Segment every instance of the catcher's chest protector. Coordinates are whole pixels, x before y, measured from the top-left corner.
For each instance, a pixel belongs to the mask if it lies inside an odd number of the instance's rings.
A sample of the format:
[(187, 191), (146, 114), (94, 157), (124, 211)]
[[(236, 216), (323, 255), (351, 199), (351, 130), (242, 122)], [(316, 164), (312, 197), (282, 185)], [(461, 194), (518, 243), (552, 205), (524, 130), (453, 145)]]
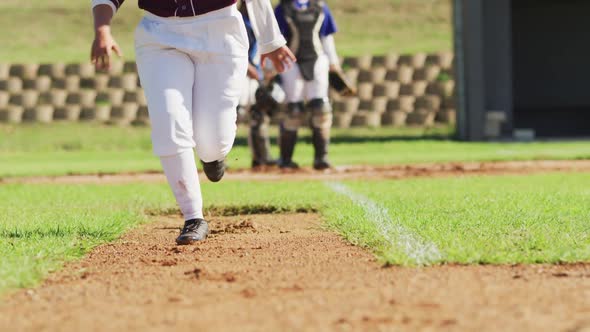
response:
[(314, 79), (314, 68), (319, 54), (323, 54), (323, 49), (320, 38), (320, 30), (324, 20), (324, 6), (323, 1), (310, 0), (307, 8), (303, 9), (298, 9), (295, 4), (295, 0), (283, 0), (282, 2), (285, 18), (289, 26), (288, 45), (295, 54), (298, 60), (298, 65), (302, 75), (305, 80), (310, 81)]

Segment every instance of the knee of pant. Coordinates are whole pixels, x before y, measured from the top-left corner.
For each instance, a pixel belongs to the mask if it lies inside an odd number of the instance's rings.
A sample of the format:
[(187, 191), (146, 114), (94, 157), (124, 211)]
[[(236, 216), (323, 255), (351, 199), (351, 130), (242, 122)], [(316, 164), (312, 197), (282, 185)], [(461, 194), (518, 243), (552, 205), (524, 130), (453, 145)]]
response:
[(298, 129), (303, 124), (304, 120), (304, 115), (305, 114), (301, 113), (293, 116), (289, 116), (289, 114), (283, 121), (282, 125), (285, 130), (289, 130), (294, 131)]
[(250, 118), (250, 126), (252, 127), (256, 127), (260, 126), (264, 123), (265, 119), (265, 114), (262, 113), (259, 108), (255, 107), (251, 107)]
[(228, 155), (232, 148), (232, 144), (226, 144), (220, 143), (218, 144), (210, 144), (206, 146), (200, 146), (197, 151), (200, 160), (204, 162), (212, 162), (222, 160)]
[(250, 122), (250, 130), (253, 131), (257, 131), (261, 128), (262, 124), (262, 123), (253, 119)]
[(291, 119), (285, 119), (282, 124), (283, 129), (286, 130), (290, 131), (294, 131), (298, 130), (301, 125), (301, 122), (299, 121), (295, 121)]
[(290, 115), (303, 114), (305, 110), (303, 102), (293, 102), (287, 104), (287, 114)]
[(269, 122), (266, 119), (262, 121), (251, 121), (250, 124), (250, 131), (253, 132), (258, 132), (267, 131), (269, 126)]
[(313, 99), (307, 104), (307, 108), (312, 112), (312, 115), (320, 114), (325, 113), (330, 113), (332, 110), (331, 106), (328, 100), (327, 100), (319, 98), (317, 99)]
[(313, 128), (322, 128), (320, 129), (330, 128), (332, 124), (332, 119), (333, 119), (331, 106), (326, 100), (322, 99), (313, 99), (308, 103), (308, 107), (310, 110), (312, 115), (311, 118), (311, 123)]
[(333, 119), (333, 116), (331, 112), (330, 113), (326, 113), (312, 114), (311, 120), (312, 124), (311, 122), (313, 128), (322, 129), (326, 129), (331, 128)]
[(177, 135), (164, 133), (159, 135), (152, 134), (152, 142), (153, 150), (154, 154), (161, 157), (164, 156), (169, 156), (177, 154), (181, 151), (188, 149), (193, 149), (195, 145), (194, 141), (191, 135), (185, 135), (181, 133), (175, 134)]
[(283, 121), (283, 128), (287, 130), (297, 130), (303, 123), (305, 114), (304, 113), (303, 103), (289, 103), (287, 106), (287, 112), (286, 117)]

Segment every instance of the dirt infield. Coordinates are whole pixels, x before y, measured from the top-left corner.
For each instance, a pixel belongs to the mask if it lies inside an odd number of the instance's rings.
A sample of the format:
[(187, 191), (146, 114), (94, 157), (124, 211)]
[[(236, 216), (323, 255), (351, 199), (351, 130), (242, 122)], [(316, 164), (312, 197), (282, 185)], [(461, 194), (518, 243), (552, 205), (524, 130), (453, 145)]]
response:
[[(478, 175), (527, 174), (556, 171), (567, 171), (590, 172), (590, 160), (565, 160), (561, 161), (538, 161), (462, 162), (402, 165), (384, 166), (343, 166), (320, 172), (307, 168), (303, 168), (293, 171), (284, 171), (277, 168), (270, 168), (254, 170), (229, 170), (224, 180), (249, 181), (289, 181), (322, 180), (371, 179), (398, 179), (416, 177), (446, 177), (455, 176)], [(149, 172), (147, 173), (108, 174), (56, 176), (52, 177), (40, 177), (0, 178), (0, 183), (58, 183), (66, 184), (95, 183), (165, 182), (165, 176), (158, 172)], [(201, 171), (201, 180), (205, 181), (204, 176)]]
[(38, 289), (18, 291), (0, 304), (0, 331), (89, 331), (96, 330), (159, 331), (234, 330), (245, 331), (366, 330), (389, 330), (580, 331), (590, 329), (590, 265), (546, 266), (444, 266), (428, 268), (381, 267), (367, 251), (346, 243), (333, 233), (322, 228), (320, 217), (308, 214), (212, 218), (212, 237), (198, 246), (178, 247), (172, 244), (179, 227), (178, 218), (164, 217), (131, 232), (115, 243), (98, 247), (86, 258), (53, 275)]

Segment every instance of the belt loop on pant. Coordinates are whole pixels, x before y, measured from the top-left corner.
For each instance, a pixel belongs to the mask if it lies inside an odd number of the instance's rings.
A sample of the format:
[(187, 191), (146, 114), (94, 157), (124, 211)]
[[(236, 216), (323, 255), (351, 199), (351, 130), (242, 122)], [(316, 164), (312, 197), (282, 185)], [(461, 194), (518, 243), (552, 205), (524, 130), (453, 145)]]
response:
[(174, 17), (184, 17), (199, 16), (214, 11), (216, 11), (233, 5), (238, 1), (234, 0), (199, 0), (201, 1), (193, 0), (174, 0), (177, 7), (174, 13)]
[(176, 8), (174, 14), (175, 17), (184, 17), (197, 16), (197, 13), (195, 9), (195, 0), (175, 0)]

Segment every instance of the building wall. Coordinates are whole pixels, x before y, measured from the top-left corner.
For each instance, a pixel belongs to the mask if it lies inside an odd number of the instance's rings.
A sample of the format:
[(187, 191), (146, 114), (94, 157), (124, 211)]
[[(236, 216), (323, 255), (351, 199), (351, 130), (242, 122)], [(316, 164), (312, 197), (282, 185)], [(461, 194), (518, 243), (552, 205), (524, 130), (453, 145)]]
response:
[(584, 0), (519, 0), (512, 2), (514, 89), (515, 127), (535, 128), (538, 135), (545, 136), (561, 136), (590, 135), (590, 44), (589, 40), (590, 22), (587, 17), (590, 12), (590, 1)]
[(485, 86), (484, 109), (486, 113), (493, 112), (503, 112), (507, 120), (502, 122), (500, 132), (505, 135), (512, 131), (511, 121), (512, 117), (513, 100), (512, 87), (512, 51), (511, 34), (512, 30), (511, 21), (511, 0), (499, 0), (487, 1), (483, 0), (483, 11), (484, 15), (483, 20), (484, 25), (483, 30), (483, 38), (485, 41), (483, 45), (483, 57), (485, 81)]
[(515, 100), (516, 107), (523, 108), (542, 108), (590, 106), (590, 95), (588, 87), (590, 78), (590, 21), (587, 17), (590, 13), (590, 1), (584, 0), (519, 0), (513, 2), (513, 17)]
[(458, 129), (461, 138), (468, 140), (479, 140), (512, 136), (513, 129), (523, 128), (534, 129), (538, 136), (569, 136), (590, 135), (590, 94), (588, 88), (590, 81), (590, 46), (588, 34), (590, 30), (590, 20), (586, 19), (590, 11), (590, 1), (584, 0), (455, 0), (455, 28), (459, 100)]

